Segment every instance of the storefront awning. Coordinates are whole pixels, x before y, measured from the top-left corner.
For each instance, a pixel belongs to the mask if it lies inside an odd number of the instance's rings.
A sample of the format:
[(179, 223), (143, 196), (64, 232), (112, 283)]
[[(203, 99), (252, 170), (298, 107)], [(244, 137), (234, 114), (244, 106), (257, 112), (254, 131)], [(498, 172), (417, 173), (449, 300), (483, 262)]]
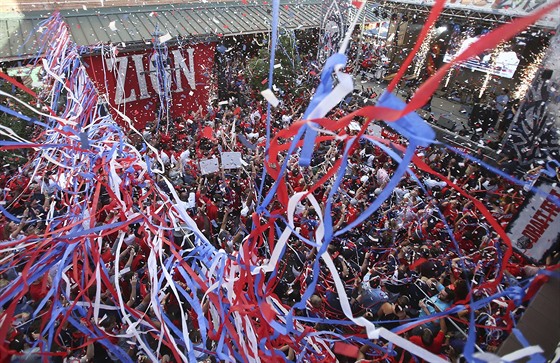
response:
[[(121, 7), (65, 10), (61, 12), (62, 17), (69, 27), (72, 39), (78, 46), (88, 46), (111, 43), (133, 47), (152, 42), (157, 27), (159, 36), (167, 35), (171, 36), (170, 42), (200, 38), (205, 39), (215, 37), (268, 32), (271, 27), (271, 4), (257, 4), (227, 3), (194, 3), (151, 6)], [(51, 12), (4, 13), (0, 14), (0, 60), (16, 60), (29, 58), (41, 52), (41, 34), (35, 31), (41, 21), (49, 17)], [(322, 2), (318, 0), (293, 0), (281, 2), (279, 27), (289, 30), (298, 29), (319, 28), (321, 21)]]

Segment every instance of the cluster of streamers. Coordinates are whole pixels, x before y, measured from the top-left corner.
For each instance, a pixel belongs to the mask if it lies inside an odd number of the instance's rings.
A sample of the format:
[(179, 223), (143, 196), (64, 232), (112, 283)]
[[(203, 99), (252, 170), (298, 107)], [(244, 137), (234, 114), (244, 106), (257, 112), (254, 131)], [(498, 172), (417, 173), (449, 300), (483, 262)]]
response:
[(152, 60), (155, 64), (157, 80), (159, 101), (159, 106), (157, 116), (157, 129), (159, 129), (163, 120), (166, 126), (165, 129), (167, 133), (169, 124), (169, 113), (172, 101), (171, 92), (171, 72), (169, 64), (168, 49), (165, 41), (161, 41), (163, 37), (159, 37), (159, 33), (156, 26), (156, 30), (154, 34), (154, 47)]
[(293, 45), (293, 49), (288, 49), (279, 41), (278, 45), (285, 56), (290, 62), (292, 68), (295, 68), (297, 64), (301, 63), (301, 60), (298, 47), (297, 46), (297, 41), (296, 36), (294, 30), (282, 29), (280, 32), (281, 35), (286, 36), (289, 40), (289, 44)]
[(342, 34), (346, 28), (347, 24), (345, 24), (346, 18), (345, 14), (347, 5), (343, 2), (338, 0), (330, 0), (323, 3), (322, 10), (321, 33), (319, 41), (319, 46), (317, 59), (320, 64), (324, 64), (324, 63), (328, 57), (337, 51), (337, 46), (341, 41), (343, 34)]
[[(158, 293), (169, 286), (175, 295), (191, 301), (199, 289), (208, 287), (205, 282), (193, 280), (187, 276), (205, 276), (206, 272), (195, 267), (196, 273), (168, 238), (179, 220), (188, 220), (185, 211), (172, 208), (171, 196), (162, 193), (152, 180), (162, 161), (151, 159), (125, 142), (126, 137), (110, 116), (99, 114), (97, 93), (80, 62), (77, 47), (69, 39), (68, 30), (57, 13), (41, 25), (46, 44), (41, 60), (45, 75), (45, 90), (38, 96), (17, 81), (1, 76), (46, 103), (41, 109), (22, 104), (49, 122), (41, 122), (25, 117), (26, 121), (33, 122), (44, 130), (33, 143), (22, 140), (1, 142), (2, 149), (27, 148), (36, 152), (24, 169), (29, 171), (31, 180), (41, 180), (41, 187), (54, 197), (43, 221), (25, 220), (43, 226), (41, 234), (31, 234), (22, 239), (1, 242), (1, 251), (9, 256), (3, 259), (2, 273), (24, 264), (23, 272), (2, 289), (0, 303), (6, 308), (2, 315), (1, 341), (5, 341), (11, 330), (10, 316), (14, 316), (14, 310), (32, 285), (49, 283), (48, 290), (31, 315), (32, 319), (38, 318), (38, 312), (47, 308), (48, 312), (41, 320), (40, 333), (48, 338), (40, 347), (42, 352), (53, 352), (52, 348), (63, 344), (56, 339), (65, 325), (71, 324), (82, 334), (102, 344), (120, 361), (131, 361), (125, 351), (112, 343), (115, 337), (133, 341), (155, 362), (158, 354), (147, 347), (146, 339), (158, 339), (170, 347), (177, 361), (194, 360), (186, 325), (180, 332), (171, 330), (168, 318), (163, 315)], [(109, 270), (104, 245), (109, 236), (116, 239), (115, 257), (124, 251), (126, 233), (132, 224), (141, 225), (147, 258), (144, 278), (151, 287), (147, 292), (156, 322), (127, 306), (120, 284), (126, 272), (119, 271), (119, 261)], [(100, 315), (100, 310), (118, 310), (127, 326), (127, 330), (115, 335), (98, 327), (107, 316)], [(29, 216), (15, 217), (2, 207), (3, 214), (17, 223)], [(210, 260), (212, 251), (197, 250), (197, 256)], [(192, 301), (191, 307), (203, 317), (201, 303)], [(186, 281), (187, 290), (177, 285), (177, 280)], [(190, 353), (190, 359), (183, 353), (185, 346)], [(206, 245), (195, 238), (195, 243)], [(167, 255), (162, 254), (167, 244)], [(8, 348), (2, 345), (4, 355)], [(55, 351), (54, 355), (65, 355)]]
[[(28, 234), (24, 239), (0, 241), (0, 249), (10, 257), (2, 259), (1, 272), (23, 265), (22, 272), (1, 289), (0, 304), (6, 308), (1, 317), (0, 340), (5, 341), (9, 335), (16, 306), (32, 285), (46, 284), (48, 274), (51, 286), (30, 316), (39, 320), (42, 339), (35, 342), (45, 355), (64, 355), (57, 337), (64, 326), (70, 324), (86, 338), (105, 347), (117, 361), (132, 361), (125, 349), (129, 343), (136, 346), (153, 361), (160, 361), (164, 352), (177, 361), (195, 361), (201, 352), (225, 361), (256, 362), (278, 362), (287, 360), (282, 350), (287, 347), (298, 362), (335, 362), (335, 352), (357, 356), (351, 347), (366, 345), (377, 359), (391, 358), (397, 346), (429, 362), (445, 361), (400, 336), (414, 327), (470, 307), (471, 312), (507, 296), (509, 329), (515, 328), (509, 314), (516, 305), (531, 298), (530, 288), (547, 269), (515, 288), (498, 289), (505, 267), (512, 254), (511, 242), (499, 223), (480, 201), (428, 166), (417, 154), (417, 149), (437, 144), (433, 130), (413, 111), (425, 104), (451, 67), (506, 40), (560, 4), (556, 1), (533, 14), (505, 25), (484, 36), (421, 85), (408, 105), (392, 94), (442, 10), (445, 2), (437, 0), (415, 47), (376, 106), (366, 106), (335, 121), (324, 117), (353, 89), (352, 77), (342, 72), (346, 64), (345, 50), (350, 36), (350, 30), (339, 52), (329, 57), (321, 76), (321, 82), (302, 120), (270, 136), (270, 111), (263, 173), (274, 180), (270, 189), (260, 185), (259, 205), (252, 216), (253, 230), (233, 255), (216, 249), (201, 233), (163, 173), (164, 165), (148, 142), (141, 151), (127, 143), (125, 134), (108, 115), (99, 114), (97, 94), (79, 59), (78, 53), (59, 14), (40, 24), (45, 41), (41, 59), (45, 74), (45, 91), (39, 96), (0, 72), (1, 76), (49, 105), (40, 109), (24, 104), (44, 121), (26, 118), (44, 130), (37, 140), (0, 141), (0, 149), (29, 148), (35, 153), (23, 170), (30, 170), (30, 179), (43, 179), (57, 197), (49, 206), (40, 234)], [(391, 331), (352, 314), (346, 289), (328, 249), (331, 242), (365, 222), (387, 200), (400, 180), (407, 175), (423, 186), (417, 175), (422, 172), (442, 181), (473, 203), (478, 214), (483, 215), (501, 242), (501, 258), (495, 262), (495, 277), (478, 285), (477, 289), (489, 292), (487, 298), (467, 300), (449, 310), (421, 319), (416, 319)], [(391, 178), (375, 199), (353, 222), (335, 228), (332, 213), (334, 195), (346, 193), (342, 184), (350, 157), (364, 148), (364, 143), (378, 146), (398, 164)], [(281, 277), (281, 262), (294, 238), (316, 249), (312, 277), (294, 306), (284, 305), (273, 292)], [(308, 190), (290, 194), (286, 178), (293, 161), (308, 167), (319, 144), (337, 141), (343, 152), (317, 184)], [(345, 320), (300, 317), (297, 311), (305, 310), (325, 267), (329, 272), (333, 292), (338, 295)], [(295, 227), (294, 216), (297, 204), (305, 198), (319, 220), (310, 240), (301, 236)], [(128, 253), (130, 261), (137, 259), (126, 246), (131, 238), (143, 249), (143, 276), (132, 276), (119, 262), (119, 256)], [(365, 133), (372, 120), (382, 120), (407, 142), (401, 145)], [(475, 352), (475, 322), (472, 313), (465, 354), (468, 359), (497, 360), (491, 353)], [(134, 308), (128, 295), (141, 279), (144, 309)], [(189, 247), (176, 243), (172, 233), (181, 225), (191, 231)], [(321, 207), (312, 191), (331, 180), (329, 196)], [(105, 310), (118, 314), (123, 323), (119, 331), (106, 326)], [(190, 339), (187, 316), (199, 327), (202, 345)], [(273, 53), (277, 34), (279, 1), (273, 1)], [(449, 146), (449, 150), (479, 163), (515, 183), (522, 183)], [(346, 133), (347, 127), (356, 117), (365, 120), (359, 133)], [(540, 352), (536, 346), (510, 357)], [(3, 215), (17, 223), (20, 219), (2, 208)], [(136, 133), (131, 120), (118, 110), (114, 109)], [(312, 322), (330, 326), (325, 331), (310, 327)], [(108, 255), (105, 242), (110, 238), (116, 242)], [(275, 59), (272, 55), (269, 81), (271, 85)], [(335, 328), (341, 326), (352, 327), (357, 334)], [(208, 339), (215, 343), (212, 351), (205, 351)], [(444, 225), (455, 244), (451, 227)], [(333, 72), (339, 81), (333, 88)], [(174, 304), (173, 314), (165, 305)]]

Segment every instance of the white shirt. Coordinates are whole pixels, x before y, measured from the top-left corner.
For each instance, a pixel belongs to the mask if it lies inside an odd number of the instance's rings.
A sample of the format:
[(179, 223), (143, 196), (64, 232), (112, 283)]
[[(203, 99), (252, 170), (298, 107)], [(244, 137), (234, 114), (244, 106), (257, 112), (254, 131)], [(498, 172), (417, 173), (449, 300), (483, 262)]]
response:
[(446, 182), (442, 181), (438, 182), (437, 180), (429, 179), (431, 178), (427, 178), (423, 180), (425, 184), (429, 189), (435, 188), (433, 187), (438, 186), (441, 188), (445, 187), (447, 185)]
[(377, 170), (376, 177), (379, 184), (384, 185), (389, 181), (389, 176), (387, 172), (384, 168), (381, 168)]

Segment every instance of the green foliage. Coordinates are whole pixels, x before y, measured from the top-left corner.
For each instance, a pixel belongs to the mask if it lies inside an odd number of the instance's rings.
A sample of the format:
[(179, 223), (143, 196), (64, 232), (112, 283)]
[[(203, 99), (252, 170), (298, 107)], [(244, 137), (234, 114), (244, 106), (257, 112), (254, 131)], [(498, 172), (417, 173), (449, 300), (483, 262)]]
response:
[[(302, 67), (298, 58), (296, 49), (297, 41), (285, 33), (284, 35), (279, 36), (275, 58), (275, 65), (280, 67), (274, 69), (274, 85), (287, 93), (292, 93), (296, 86), (296, 79), (301, 73)], [(268, 78), (270, 59), (269, 48), (264, 48), (259, 51), (258, 56), (248, 61), (247, 65), (249, 77), (248, 81), (252, 89), (261, 91), (268, 88)]]
[(249, 83), (252, 89), (262, 90), (267, 88), (267, 82), (263, 83), (267, 78), (269, 66), (268, 53), (266, 49), (261, 49), (257, 57), (250, 59), (247, 64), (247, 68), (249, 75)]

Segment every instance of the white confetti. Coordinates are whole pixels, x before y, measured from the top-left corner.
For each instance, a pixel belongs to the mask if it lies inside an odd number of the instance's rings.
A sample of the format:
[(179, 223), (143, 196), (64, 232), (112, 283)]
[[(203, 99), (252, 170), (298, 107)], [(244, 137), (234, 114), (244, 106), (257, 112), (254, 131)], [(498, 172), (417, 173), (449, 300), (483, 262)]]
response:
[(262, 96), (274, 107), (276, 107), (279, 103), (279, 101), (274, 94), (270, 89), (266, 89), (261, 92)]
[(109, 28), (113, 31), (117, 31), (117, 27), (116, 26), (115, 21), (111, 21), (109, 24)]
[(172, 35), (171, 37), (170, 33), (168, 33), (164, 35), (160, 37), (159, 36), (159, 41), (160, 43), (164, 43), (172, 39)]

